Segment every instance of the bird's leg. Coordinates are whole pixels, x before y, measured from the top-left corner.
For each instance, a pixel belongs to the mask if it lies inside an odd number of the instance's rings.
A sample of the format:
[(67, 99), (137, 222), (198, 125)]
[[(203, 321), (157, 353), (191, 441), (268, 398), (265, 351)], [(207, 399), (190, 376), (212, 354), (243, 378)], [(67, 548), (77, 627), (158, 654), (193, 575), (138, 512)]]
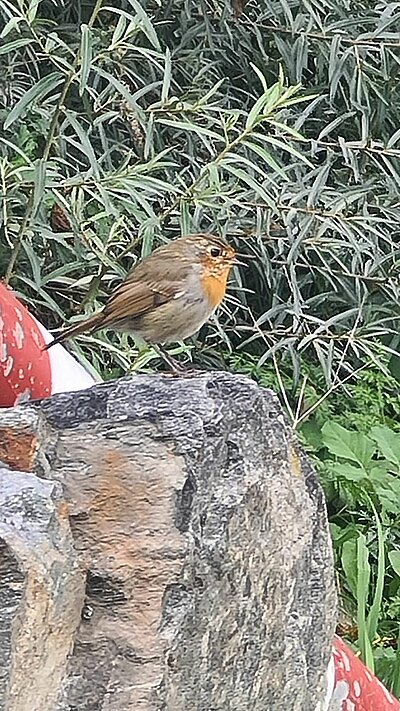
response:
[(158, 354), (167, 364), (175, 375), (181, 375), (185, 374), (185, 368), (168, 353), (161, 345), (157, 344), (152, 344), (152, 346)]

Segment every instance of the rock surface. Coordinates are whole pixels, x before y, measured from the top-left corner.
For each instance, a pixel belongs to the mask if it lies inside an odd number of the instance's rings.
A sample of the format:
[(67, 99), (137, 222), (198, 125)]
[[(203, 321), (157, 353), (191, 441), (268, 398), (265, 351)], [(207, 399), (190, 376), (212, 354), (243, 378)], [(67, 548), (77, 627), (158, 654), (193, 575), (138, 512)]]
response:
[[(137, 376), (101, 385), (80, 393), (57, 395), (34, 406), (15, 408), (10, 419), (33, 422), (38, 414), (39, 450), (33, 464), (38, 475), (61, 483), (68, 506), (77, 559), (87, 572), (85, 606), (66, 674), (54, 711), (233, 711), (314, 711), (325, 694), (325, 674), (330, 655), (336, 612), (332, 559), (322, 491), (286, 425), (275, 396), (244, 377), (213, 373), (187, 379), (164, 376)], [(47, 623), (38, 619), (34, 624), (40, 637)], [(8, 706), (6, 711), (28, 711), (28, 706)], [(66, 655), (70, 644), (60, 641)], [(53, 483), (40, 481), (43, 486), (54, 487)]]
[(65, 678), (68, 656), (72, 650), (85, 594), (85, 575), (78, 565), (69, 528), (67, 507), (61, 496), (61, 488), (58, 484), (41, 480), (31, 474), (0, 468), (0, 695), (0, 708), (6, 711), (54, 711)]

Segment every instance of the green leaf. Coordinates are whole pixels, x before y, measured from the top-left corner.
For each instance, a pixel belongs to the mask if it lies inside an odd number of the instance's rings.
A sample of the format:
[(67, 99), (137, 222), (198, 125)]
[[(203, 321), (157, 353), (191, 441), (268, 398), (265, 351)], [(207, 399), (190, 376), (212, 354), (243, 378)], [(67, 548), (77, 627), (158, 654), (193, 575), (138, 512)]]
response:
[(370, 670), (374, 672), (374, 662), (371, 643), (368, 634), (368, 629), (366, 617), (366, 613), (369, 590), (370, 574), (369, 553), (364, 534), (360, 533), (357, 542), (357, 617), (359, 636), (359, 641), (362, 659)]
[(278, 164), (275, 160), (265, 149), (261, 147), (257, 144), (249, 140), (244, 140), (241, 144), (247, 146), (251, 150), (258, 154), (265, 162), (268, 165), (284, 180), (287, 181), (290, 180), (284, 171)]
[(400, 433), (396, 433), (386, 426), (375, 426), (371, 428), (370, 434), (377, 444), (378, 447), (383, 456), (400, 470)]
[(152, 24), (150, 19), (143, 8), (138, 0), (128, 0), (129, 3), (133, 8), (136, 14), (140, 21), (140, 25), (142, 30), (156, 50), (161, 51), (160, 44), (155, 30)]
[(35, 217), (39, 206), (42, 202), (44, 194), (45, 185), (46, 177), (46, 160), (41, 159), (36, 162), (35, 166), (34, 179), (34, 193), (32, 210), (32, 214), (33, 218)]
[(23, 95), (19, 101), (15, 105), (8, 115), (4, 123), (4, 129), (8, 129), (17, 119), (19, 119), (32, 103), (37, 102), (43, 102), (46, 96), (51, 92), (52, 92), (63, 82), (64, 78), (59, 72), (55, 72), (43, 77)]
[(357, 542), (355, 539), (351, 539), (344, 542), (342, 548), (341, 561), (346, 578), (346, 581), (356, 600), (357, 598)]
[(263, 88), (263, 92), (265, 93), (268, 91), (268, 87), (266, 79), (263, 73), (262, 72), (254, 63), (250, 62), (250, 65), (255, 73), (256, 73), (261, 83)]
[(31, 25), (34, 21), (36, 19), (37, 11), (42, 0), (30, 0), (26, 15), (28, 23)]
[(348, 430), (337, 423), (328, 421), (322, 426), (322, 436), (325, 445), (331, 453), (338, 457), (352, 461), (367, 469), (370, 464), (375, 451), (375, 444), (365, 435), (355, 431)]
[(168, 126), (197, 134), (206, 136), (215, 140), (222, 142), (224, 141), (223, 137), (215, 132), (208, 129), (200, 125), (193, 123), (176, 120), (172, 120), (160, 118), (156, 120), (156, 123)]
[(92, 32), (88, 25), (83, 24), (81, 27), (81, 38), (80, 55), (81, 63), (79, 77), (79, 90), (81, 96), (86, 88), (91, 67), (92, 55)]
[(33, 43), (33, 39), (29, 38), (21, 38), (16, 40), (15, 40), (0, 46), (0, 55), (12, 52), (22, 47)]
[(377, 529), (378, 539), (378, 563), (376, 577), (375, 590), (373, 599), (367, 619), (367, 627), (369, 640), (373, 641), (376, 637), (378, 626), (378, 621), (381, 614), (381, 608), (383, 595), (385, 576), (385, 540), (380, 518), (371, 500), (369, 501), (370, 505), (373, 510)]
[(352, 465), (348, 462), (344, 463), (334, 462), (336, 463), (332, 463), (331, 468), (335, 476), (338, 476), (342, 478), (351, 482), (360, 482), (366, 479), (366, 470), (362, 467), (357, 467)]
[(246, 172), (228, 163), (224, 163), (220, 166), (226, 171), (230, 173), (236, 177), (242, 184), (247, 185), (253, 192), (254, 190), (255, 195), (261, 197), (262, 200), (273, 209), (275, 209), (275, 205), (273, 200), (264, 189), (259, 183)]
[(161, 93), (161, 102), (164, 103), (167, 101), (169, 93), (171, 81), (171, 55), (168, 47), (165, 54), (165, 65), (164, 70), (163, 83)]
[(388, 553), (388, 557), (392, 567), (396, 575), (400, 577), (400, 551), (398, 550), (393, 550)]
[(299, 160), (307, 165), (311, 168), (315, 168), (314, 167), (310, 160), (306, 156), (305, 154), (302, 154), (290, 144), (286, 143), (281, 140), (267, 134), (263, 134), (257, 133), (257, 138), (266, 142), (290, 154), (295, 157)]

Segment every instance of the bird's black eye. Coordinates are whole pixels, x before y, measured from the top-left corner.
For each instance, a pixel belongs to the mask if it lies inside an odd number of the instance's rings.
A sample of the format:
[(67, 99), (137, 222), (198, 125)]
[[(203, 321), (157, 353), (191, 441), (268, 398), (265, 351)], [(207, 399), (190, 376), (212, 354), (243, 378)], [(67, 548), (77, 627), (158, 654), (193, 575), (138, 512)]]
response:
[(213, 247), (210, 249), (210, 253), (212, 257), (216, 258), (222, 255), (222, 250), (219, 248), (217, 247)]

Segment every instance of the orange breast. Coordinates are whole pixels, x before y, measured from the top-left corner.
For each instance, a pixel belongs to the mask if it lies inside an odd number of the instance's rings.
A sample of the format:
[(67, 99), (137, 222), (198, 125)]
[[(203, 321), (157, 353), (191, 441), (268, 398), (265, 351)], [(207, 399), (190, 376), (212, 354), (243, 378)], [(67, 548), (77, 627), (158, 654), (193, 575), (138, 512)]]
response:
[(228, 267), (227, 269), (218, 273), (206, 273), (201, 277), (201, 281), (204, 294), (208, 300), (211, 309), (215, 309), (220, 304), (224, 297), (226, 290), (227, 279), (230, 269)]

